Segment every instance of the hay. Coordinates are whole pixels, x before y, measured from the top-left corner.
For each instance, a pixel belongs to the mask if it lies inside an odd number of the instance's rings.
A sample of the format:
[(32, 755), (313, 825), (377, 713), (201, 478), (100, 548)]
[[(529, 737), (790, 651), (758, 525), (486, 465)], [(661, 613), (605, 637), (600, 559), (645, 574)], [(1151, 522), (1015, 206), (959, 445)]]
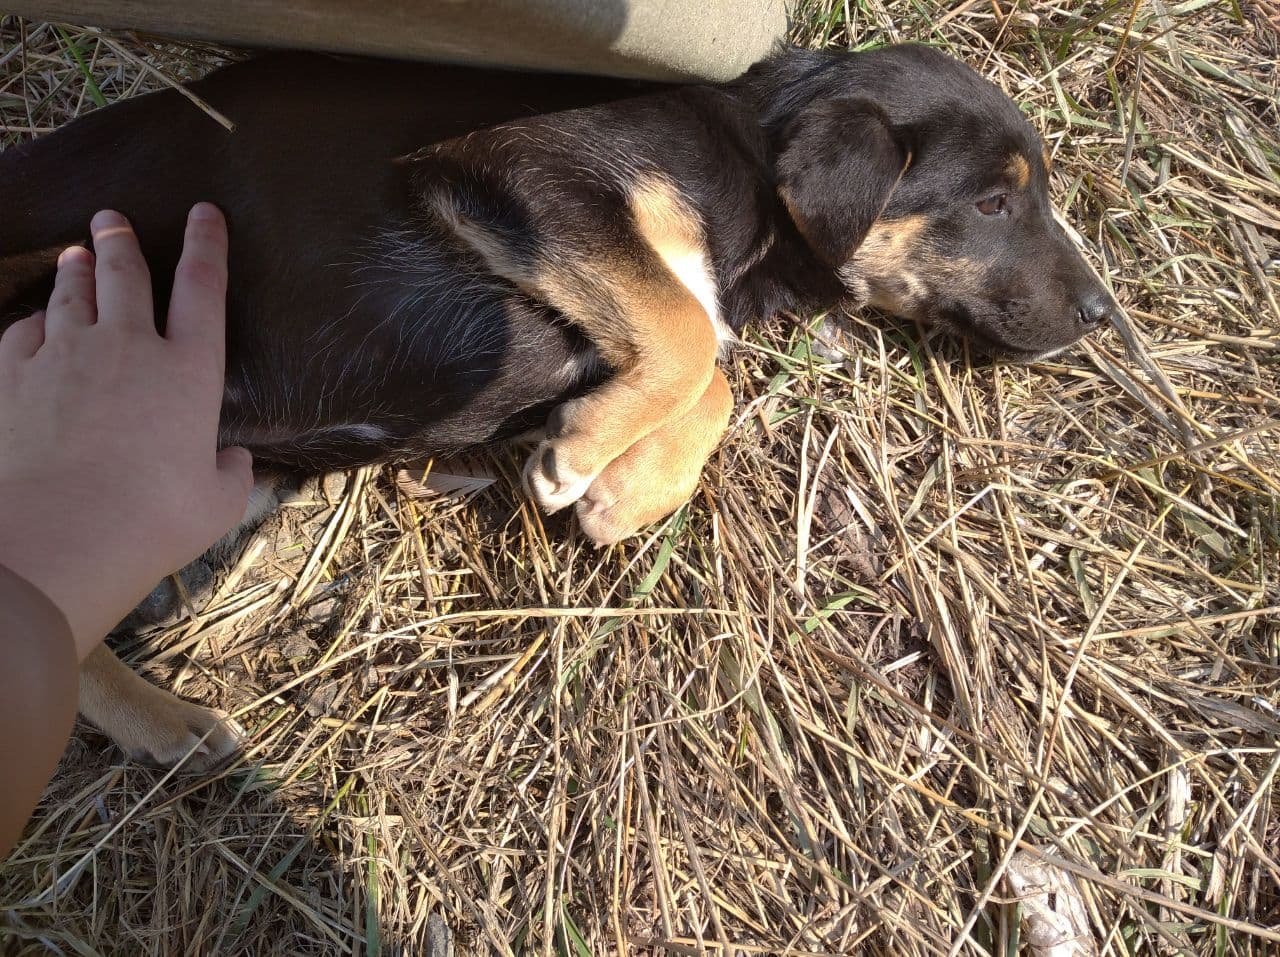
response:
[[(871, 316), (813, 317), (753, 329), (729, 363), (740, 402), (732, 431), (689, 510), (643, 539), (597, 554), (566, 521), (540, 519), (515, 491), (519, 455), (502, 451), (486, 464), (502, 481), (427, 498), (386, 469), (288, 508), (199, 614), (123, 651), (153, 677), (187, 696), (234, 711), (253, 734), (247, 759), (211, 781), (132, 766), (89, 728), (79, 732), (24, 841), (0, 870), (0, 930), (12, 950), (146, 954), (423, 954), (448, 925), (458, 953), (1013, 954), (1029, 946), (1005, 870), (1044, 861), (1078, 892), (1096, 953), (1231, 955), (1280, 952), (1280, 201), (1276, 6), (1184, 3), (989, 5), (826, 1), (804, 6), (799, 39), (838, 45), (915, 38), (941, 43), (992, 77), (1024, 105), (1054, 152), (1053, 190), (1089, 255), (1128, 310), (1128, 325), (1033, 367), (971, 362), (965, 348)], [(160, 84), (145, 62), (179, 78), (201, 74), (218, 52), (6, 19), (0, 27), (0, 132), (6, 145), (50, 130), (75, 114)]]

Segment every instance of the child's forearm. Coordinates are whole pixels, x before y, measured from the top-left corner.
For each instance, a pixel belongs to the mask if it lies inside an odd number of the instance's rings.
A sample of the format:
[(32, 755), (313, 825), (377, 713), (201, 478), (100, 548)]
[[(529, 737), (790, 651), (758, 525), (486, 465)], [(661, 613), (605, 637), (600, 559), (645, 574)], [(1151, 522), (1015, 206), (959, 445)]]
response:
[(45, 786), (51, 777), (68, 740), (76, 712), (79, 665), (71, 630), (63, 614), (39, 589), (0, 564), (0, 859), (6, 856), (18, 838)]

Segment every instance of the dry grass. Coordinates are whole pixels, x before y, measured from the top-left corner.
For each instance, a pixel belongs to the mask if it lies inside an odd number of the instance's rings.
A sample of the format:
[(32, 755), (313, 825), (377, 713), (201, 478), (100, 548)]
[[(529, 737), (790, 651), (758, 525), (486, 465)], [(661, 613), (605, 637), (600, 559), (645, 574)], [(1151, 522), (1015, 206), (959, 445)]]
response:
[[(1280, 954), (1280, 150), (1275, 5), (1174, 2), (1040, 4), (1012, 14), (1002, 4), (819, 0), (805, 9), (802, 42), (841, 44), (915, 38), (946, 44), (1023, 102), (1055, 153), (1054, 194), (1131, 316), (1129, 352), (1115, 331), (1035, 367), (972, 363), (963, 348), (865, 315), (838, 321), (845, 357), (816, 344), (817, 318), (754, 329), (730, 362), (740, 401), (734, 427), (688, 511), (644, 540), (596, 554), (565, 520), (544, 524), (514, 490), (519, 456), (501, 452), (487, 465), (501, 480), (463, 497), (413, 498), (389, 471), (358, 475), (336, 498), (287, 509), (198, 617), (124, 649), (136, 664), (182, 694), (235, 711), (252, 733), (247, 758), (212, 781), (133, 767), (89, 728), (78, 735), (25, 840), (0, 870), (0, 928), (11, 948), (83, 954), (424, 954), (431, 914), (453, 927), (458, 953), (1030, 954), (1004, 872), (1020, 846), (1075, 876), (1099, 954)], [(0, 28), (0, 122), (7, 143), (50, 129), (82, 110), (156, 85), (141, 60), (182, 76), (202, 72), (213, 53), (8, 20)]]

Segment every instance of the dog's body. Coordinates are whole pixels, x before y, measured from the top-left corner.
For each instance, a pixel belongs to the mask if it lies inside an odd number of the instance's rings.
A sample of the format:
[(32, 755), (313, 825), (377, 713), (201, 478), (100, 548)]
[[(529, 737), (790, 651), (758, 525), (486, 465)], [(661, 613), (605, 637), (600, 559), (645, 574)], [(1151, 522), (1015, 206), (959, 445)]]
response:
[[(230, 134), (172, 91), (121, 103), (0, 158), (0, 323), (41, 304), (58, 250), (84, 240), (88, 218), (99, 208), (118, 208), (136, 225), (163, 304), (187, 208), (208, 199), (228, 213), (232, 239), (227, 381), (221, 429), (224, 442), (248, 445), (260, 466), (318, 472), (491, 442), (545, 423), (554, 408), (549, 437), (530, 461), (526, 478), (544, 508), (577, 502), (584, 529), (599, 542), (614, 541), (686, 499), (728, 419), (731, 399), (714, 361), (718, 345), (755, 317), (828, 308), (845, 296), (960, 331), (995, 349), (1029, 357), (1063, 347), (1103, 320), (1113, 305), (1052, 219), (1042, 146), (1013, 104), (967, 68), (926, 48), (906, 47), (855, 55), (784, 51), (731, 85), (677, 87), (286, 55), (234, 65), (193, 86), (237, 126)], [(108, 653), (95, 656), (85, 711), (132, 751), (170, 762), (210, 723), (209, 713), (138, 690)], [(143, 729), (121, 727), (118, 712), (141, 712)], [(215, 759), (230, 746), (228, 737), (205, 749)]]

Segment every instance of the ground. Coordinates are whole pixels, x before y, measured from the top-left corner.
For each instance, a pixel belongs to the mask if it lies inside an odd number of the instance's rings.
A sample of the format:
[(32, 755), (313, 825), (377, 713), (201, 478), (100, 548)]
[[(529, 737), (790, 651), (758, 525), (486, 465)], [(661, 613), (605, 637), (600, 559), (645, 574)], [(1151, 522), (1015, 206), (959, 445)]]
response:
[[(1054, 153), (1053, 193), (1086, 253), (1127, 310), (1123, 323), (1051, 360), (1028, 366), (986, 362), (959, 345), (873, 315), (798, 316), (753, 329), (726, 362), (739, 400), (731, 432), (686, 511), (637, 540), (597, 553), (566, 519), (542, 520), (518, 492), (519, 453), (435, 465), (431, 479), (388, 468), (330, 482), (293, 504), (255, 542), (197, 615), (122, 646), (123, 655), (159, 683), (234, 713), (251, 735), (244, 759), (209, 780), (132, 765), (92, 728), (80, 728), (24, 840), (0, 870), (0, 950), (78, 954), (425, 954), (451, 929), (456, 954), (1274, 954), (1280, 951), (1280, 164), (1276, 6), (1249, 2), (1032, 3), (809, 0), (796, 21), (799, 42), (845, 48), (912, 38), (943, 45), (993, 79), (1022, 104)], [(159, 85), (147, 62), (180, 79), (206, 71), (218, 51), (11, 19), (0, 21), (0, 144), (42, 134), (84, 110)], [(1043, 907), (1076, 908), (1084, 936), (1064, 950), (1036, 949)], [(1024, 899), (1018, 878), (1041, 860), (1063, 885), (1050, 898)]]

